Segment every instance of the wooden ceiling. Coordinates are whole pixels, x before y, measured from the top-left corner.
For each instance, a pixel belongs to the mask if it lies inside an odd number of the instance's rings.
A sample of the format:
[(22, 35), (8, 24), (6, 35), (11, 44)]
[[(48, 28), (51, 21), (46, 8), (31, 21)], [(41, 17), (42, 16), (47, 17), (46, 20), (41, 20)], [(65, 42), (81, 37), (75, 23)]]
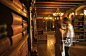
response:
[(58, 7), (61, 12), (64, 12), (68, 10), (81, 4), (85, 2), (83, 1), (37, 1), (35, 5), (35, 6), (37, 9), (37, 15), (44, 16), (53, 15), (54, 11), (55, 13)]

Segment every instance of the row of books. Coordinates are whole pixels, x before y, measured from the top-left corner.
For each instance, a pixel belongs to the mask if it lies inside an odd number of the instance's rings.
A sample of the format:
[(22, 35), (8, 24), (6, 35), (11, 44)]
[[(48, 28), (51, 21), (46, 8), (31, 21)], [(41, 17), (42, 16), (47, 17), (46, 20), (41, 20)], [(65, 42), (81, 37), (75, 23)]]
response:
[[(27, 22), (24, 21), (22, 17), (10, 11), (9, 9), (4, 11), (3, 9), (5, 9), (4, 5), (0, 10), (0, 56), (4, 56), (8, 51), (9, 53), (9, 49), (10, 51), (13, 47), (17, 46), (16, 45), (23, 37), (24, 36), (27, 34), (27, 25), (28, 27)], [(1, 6), (1, 5), (0, 4), (0, 6)], [(5, 52), (6, 52), (6, 53), (5, 54)]]
[(83, 36), (75, 36), (74, 40), (75, 39), (78, 40), (79, 39), (83, 39)]
[(74, 23), (74, 25), (86, 25), (86, 21), (83, 22), (85, 23), (81, 22)]
[(74, 30), (77, 31), (84, 31), (84, 28), (82, 27), (74, 27)]
[(84, 35), (84, 33), (76, 32), (75, 35)]
[(38, 19), (36, 20), (37, 28), (43, 28), (43, 19)]
[(18, 7), (24, 12), (27, 14), (27, 12), (26, 8), (24, 4), (18, 0), (9, 0), (13, 2), (11, 3), (13, 3)]
[(81, 23), (74, 23), (74, 25), (83, 25), (83, 23), (79, 22)]

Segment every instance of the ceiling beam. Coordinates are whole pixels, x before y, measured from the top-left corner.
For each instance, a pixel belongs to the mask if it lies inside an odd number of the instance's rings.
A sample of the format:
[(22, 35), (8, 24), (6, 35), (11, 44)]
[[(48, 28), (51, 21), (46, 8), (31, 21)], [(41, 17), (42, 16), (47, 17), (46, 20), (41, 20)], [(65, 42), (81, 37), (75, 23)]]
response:
[(70, 7), (35, 7), (38, 8), (72, 8)]
[(35, 5), (36, 7), (41, 6), (48, 6), (46, 7), (51, 6), (77, 6), (75, 5), (46, 5), (40, 4), (42, 5), (37, 4)]
[(77, 3), (73, 2), (72, 2), (36, 2), (36, 4), (39, 3), (50, 4), (82, 4), (78, 2)]
[(53, 14), (53, 12), (52, 12), (41, 12), (36, 14), (41, 15), (45, 15), (48, 14), (46, 15)]

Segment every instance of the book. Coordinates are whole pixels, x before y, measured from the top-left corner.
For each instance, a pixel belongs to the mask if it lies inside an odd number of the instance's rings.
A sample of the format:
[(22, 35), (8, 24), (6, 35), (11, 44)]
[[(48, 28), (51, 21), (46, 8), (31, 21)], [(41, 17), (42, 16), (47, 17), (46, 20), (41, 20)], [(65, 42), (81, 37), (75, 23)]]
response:
[(7, 37), (7, 31), (2, 31), (4, 32), (0, 32), (0, 39), (5, 38), (3, 37)]
[[(23, 46), (24, 44), (26, 45), (28, 45), (28, 43), (27, 44), (25, 44), (26, 39), (28, 41), (28, 36), (30, 36), (27, 34), (26, 36), (23, 37), (23, 39), (19, 42), (19, 44), (16, 46), (16, 48), (12, 50), (12, 52), (10, 54), (8, 54), (8, 56), (26, 56), (25, 53), (22, 51), (26, 49), (23, 49)], [(24, 46), (24, 48), (27, 48), (28, 51), (28, 48), (27, 47), (29, 46)], [(22, 50), (21, 49), (22, 49)], [(21, 53), (22, 53), (22, 54)], [(20, 54), (21, 54), (21, 55)], [(24, 55), (23, 54), (24, 54)]]
[[(2, 18), (2, 19), (0, 19), (0, 24), (3, 24), (6, 23), (7, 25), (19, 25), (22, 24), (22, 17), (15, 14), (11, 12), (8, 13), (8, 12), (4, 12), (2, 11), (2, 14), (0, 13), (0, 18)], [(0, 11), (1, 12), (1, 11)]]
[(26, 28), (28, 26), (27, 23), (23, 23), (23, 28)]
[(10, 49), (14, 47), (22, 38), (22, 36), (23, 38), (22, 33), (20, 33), (11, 37), (12, 41), (12, 47), (11, 45)]
[(27, 30), (27, 28), (23, 28), (23, 31)]
[(84, 25), (86, 25), (86, 21), (84, 21)]
[(18, 25), (22, 24), (22, 17), (19, 16), (13, 13), (12, 12), (13, 19), (13, 23), (11, 24), (15, 25), (19, 24)]
[(12, 26), (8, 26), (7, 29), (8, 34), (6, 35), (10, 36), (8, 37), (13, 36), (22, 32), (22, 25), (10, 25)]
[(4, 37), (6, 38), (0, 39), (0, 54), (1, 54), (5, 51), (9, 49), (11, 45), (11, 42), (9, 37)]
[(1, 24), (0, 27), (0, 31), (5, 31), (7, 29), (7, 25), (5, 24)]
[(28, 13), (26, 9), (23, 7), (23, 12), (25, 12), (27, 14)]
[(23, 31), (23, 35), (24, 37), (27, 33), (27, 30)]
[(75, 19), (79, 19), (77, 20), (82, 19), (85, 17), (82, 15), (75, 15)]
[(27, 23), (27, 21), (25, 20), (23, 20), (23, 23)]
[(18, 0), (12, 0), (15, 5), (17, 5), (21, 10), (22, 8), (22, 3)]

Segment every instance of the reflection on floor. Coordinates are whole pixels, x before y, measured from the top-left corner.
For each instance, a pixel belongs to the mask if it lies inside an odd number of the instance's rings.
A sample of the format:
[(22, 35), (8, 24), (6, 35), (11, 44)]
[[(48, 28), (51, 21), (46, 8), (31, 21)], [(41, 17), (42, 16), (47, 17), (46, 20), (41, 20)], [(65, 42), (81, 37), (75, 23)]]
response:
[(47, 37), (47, 56), (55, 56), (55, 38), (54, 34), (48, 34)]
[[(55, 56), (55, 35), (54, 37), (55, 32), (45, 32), (46, 35), (47, 33), (47, 42), (45, 43), (40, 43), (32, 45), (34, 46), (34, 48), (32, 49), (37, 50), (38, 56)], [(71, 56), (86, 56), (86, 45), (84, 46), (77, 44), (74, 45), (76, 46), (71, 46), (70, 48), (70, 52)], [(61, 55), (64, 56), (66, 55)], [(64, 54), (64, 53), (63, 52), (63, 54)]]
[(47, 33), (47, 43), (42, 43), (38, 44), (38, 56), (55, 56), (55, 41), (54, 32), (52, 33), (48, 32), (50, 33), (45, 32), (46, 35)]

